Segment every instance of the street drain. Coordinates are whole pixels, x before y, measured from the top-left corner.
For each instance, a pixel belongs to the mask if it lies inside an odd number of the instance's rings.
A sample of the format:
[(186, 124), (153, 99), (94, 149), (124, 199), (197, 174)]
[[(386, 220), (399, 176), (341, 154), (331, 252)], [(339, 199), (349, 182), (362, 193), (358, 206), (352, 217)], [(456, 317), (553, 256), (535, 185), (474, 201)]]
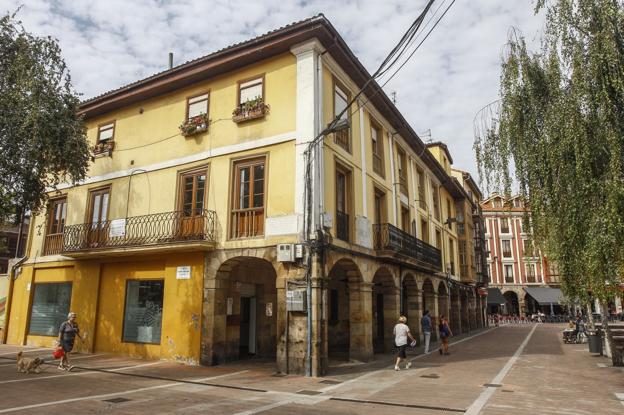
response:
[(488, 383), (483, 385), (485, 387), (493, 387), (497, 388), (503, 386), (500, 384), (496, 384)]
[(116, 404), (131, 401), (131, 399), (124, 398), (120, 397), (116, 398), (115, 398), (104, 400), (102, 401), (105, 402), (114, 403)]
[(323, 392), (318, 391), (306, 390), (301, 390), (295, 393), (298, 393), (296, 394), (308, 395), (312, 396), (321, 394)]
[(439, 378), (439, 375), (435, 374), (425, 374), (427, 375), (422, 375), (419, 377), (424, 378), (430, 378), (435, 379)]
[(340, 384), (343, 382), (329, 379), (327, 379), (319, 382), (319, 383), (333, 385)]

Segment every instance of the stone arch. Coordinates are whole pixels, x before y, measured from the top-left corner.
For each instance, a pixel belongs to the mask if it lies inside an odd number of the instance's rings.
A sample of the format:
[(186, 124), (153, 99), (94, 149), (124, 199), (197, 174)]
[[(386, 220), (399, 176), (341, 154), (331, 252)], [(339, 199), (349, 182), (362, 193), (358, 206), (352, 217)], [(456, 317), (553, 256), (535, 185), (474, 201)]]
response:
[(422, 290), (422, 295), (423, 313), (427, 310), (429, 311), (429, 315), (431, 319), (432, 328), (431, 335), (431, 340), (436, 342), (437, 338), (436, 322), (437, 314), (436, 293), (431, 279), (426, 277), (423, 281)]
[[(248, 355), (267, 357), (277, 357), (277, 342), (280, 323), (278, 319), (277, 300), (277, 272), (273, 262), (275, 256), (264, 250), (256, 250), (253, 256), (243, 255), (250, 252), (246, 250), (242, 252), (231, 251), (226, 255), (211, 258), (207, 261), (206, 274), (204, 280), (203, 329), (202, 340), (202, 364), (217, 364), (242, 358)], [(271, 315), (265, 312), (269, 306), (272, 310)]]
[(394, 338), (392, 330), (400, 314), (399, 303), (399, 290), (396, 284), (395, 277), (389, 267), (380, 267), (374, 274), (372, 282), (372, 305), (373, 317), (372, 322), (373, 344), (375, 352), (391, 352), (394, 346)]
[(367, 361), (372, 358), (373, 352), (372, 347), (371, 318), (371, 286), (363, 281), (363, 277), (357, 264), (351, 258), (340, 258), (334, 262), (328, 273), (328, 314), (326, 355), (330, 359)]
[(477, 327), (477, 308), (475, 292), (471, 287), (469, 293), (468, 291), (469, 309), (469, 319), (470, 329), (474, 331)]
[(407, 271), (402, 278), (402, 290), (401, 314), (407, 317), (410, 330), (420, 345), (420, 337), (421, 331), (420, 322), (422, 315), (422, 311), (420, 305), (420, 291), (418, 287), (418, 283), (415, 275)]
[(451, 326), (451, 330), (456, 334), (460, 334), (464, 331), (461, 322), (461, 312), (462, 314), (459, 288), (457, 285), (453, 284), (450, 291), (451, 312), (450, 313), (451, 317), (450, 322)]
[(503, 295), (506, 301), (506, 315), (519, 315), (519, 298), (516, 292), (512, 290), (508, 290), (503, 293)]

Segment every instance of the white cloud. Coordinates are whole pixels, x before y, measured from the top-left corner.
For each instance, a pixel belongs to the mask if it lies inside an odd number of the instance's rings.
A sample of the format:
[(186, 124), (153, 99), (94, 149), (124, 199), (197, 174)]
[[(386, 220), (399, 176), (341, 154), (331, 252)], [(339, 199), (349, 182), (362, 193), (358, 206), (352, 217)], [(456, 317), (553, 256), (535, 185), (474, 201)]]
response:
[[(169, 50), (174, 52), (176, 64), (202, 56), (232, 44), (322, 12), (338, 30), (363, 64), (372, 73), (384, 57), (423, 8), (427, 0), (408, 1), (398, 0), (347, 0), (340, 2), (329, 0), (288, 1), (270, 0), (205, 1), (197, 0), (109, 0), (105, 1), (89, 0), (28, 0), (18, 15), (28, 30), (39, 35), (51, 35), (59, 40), (77, 89), (88, 98), (166, 69)], [(476, 172), (474, 156), (472, 122), (477, 110), (497, 97), (501, 55), (510, 26), (516, 26), (535, 44), (544, 16), (534, 16), (532, 0), (458, 0), (411, 60), (385, 88), (387, 92), (396, 91), (399, 108), (417, 133), (431, 128), (432, 139), (446, 141), (452, 153), (456, 167)], [(14, 0), (0, 0), (0, 13), (17, 9)], [(451, 0), (436, 0), (432, 12), (442, 3), (442, 11)]]

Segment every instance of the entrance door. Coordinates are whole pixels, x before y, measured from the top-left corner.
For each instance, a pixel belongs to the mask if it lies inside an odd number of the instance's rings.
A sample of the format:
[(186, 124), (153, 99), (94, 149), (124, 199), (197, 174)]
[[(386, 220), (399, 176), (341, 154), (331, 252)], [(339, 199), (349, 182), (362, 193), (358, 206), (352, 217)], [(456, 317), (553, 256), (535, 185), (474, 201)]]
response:
[(241, 308), (240, 306), (241, 314), (239, 340), (239, 349), (240, 357), (243, 357), (256, 354), (256, 297), (241, 297)]

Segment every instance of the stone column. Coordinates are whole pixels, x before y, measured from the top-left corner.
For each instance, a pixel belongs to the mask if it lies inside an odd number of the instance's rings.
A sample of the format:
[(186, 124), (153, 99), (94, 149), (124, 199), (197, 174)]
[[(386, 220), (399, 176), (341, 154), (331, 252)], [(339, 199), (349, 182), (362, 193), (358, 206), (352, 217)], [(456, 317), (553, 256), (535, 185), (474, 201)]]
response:
[[(280, 278), (278, 277), (276, 281), (276, 304), (274, 312), (276, 313), (277, 350), (276, 355), (277, 371), (281, 373), (290, 373), (290, 361), (287, 365), (287, 357), (290, 357), (290, 343), (286, 344), (287, 339), (286, 326), (288, 320), (290, 324), (287, 308), (286, 310), (286, 284), (287, 278)], [(289, 330), (292, 329), (292, 324), (289, 325)]]
[(349, 355), (351, 359), (363, 361), (368, 361), (372, 359), (374, 354), (373, 349), (372, 316), (372, 283), (361, 283), (349, 283), (350, 338)]
[(407, 294), (407, 311), (408, 325), (413, 335), (417, 340), (419, 346), (421, 343), (421, 337), (422, 333), (420, 321), (421, 321), (423, 311), (419, 300), (421, 295), (421, 291), (416, 288)]
[(438, 323), (439, 323), (438, 319), (440, 314), (439, 311), (439, 306), (438, 295), (434, 291), (433, 298), (433, 306), (431, 311), (430, 309), (431, 325), (432, 323), (431, 332), (431, 342), (438, 341)]
[(205, 277), (204, 284), (204, 294), (202, 311), (203, 317), (201, 348), (201, 364), (206, 365), (216, 365), (225, 361), (226, 353), (226, 303), (227, 281), (221, 280), (214, 275), (211, 277)]
[(392, 352), (394, 345), (394, 340), (393, 329), (397, 322), (400, 314), (400, 290), (397, 288), (384, 288), (384, 311), (383, 309), (384, 317), (384, 329), (385, 333), (383, 333), (384, 345), (384, 351), (388, 353)]

